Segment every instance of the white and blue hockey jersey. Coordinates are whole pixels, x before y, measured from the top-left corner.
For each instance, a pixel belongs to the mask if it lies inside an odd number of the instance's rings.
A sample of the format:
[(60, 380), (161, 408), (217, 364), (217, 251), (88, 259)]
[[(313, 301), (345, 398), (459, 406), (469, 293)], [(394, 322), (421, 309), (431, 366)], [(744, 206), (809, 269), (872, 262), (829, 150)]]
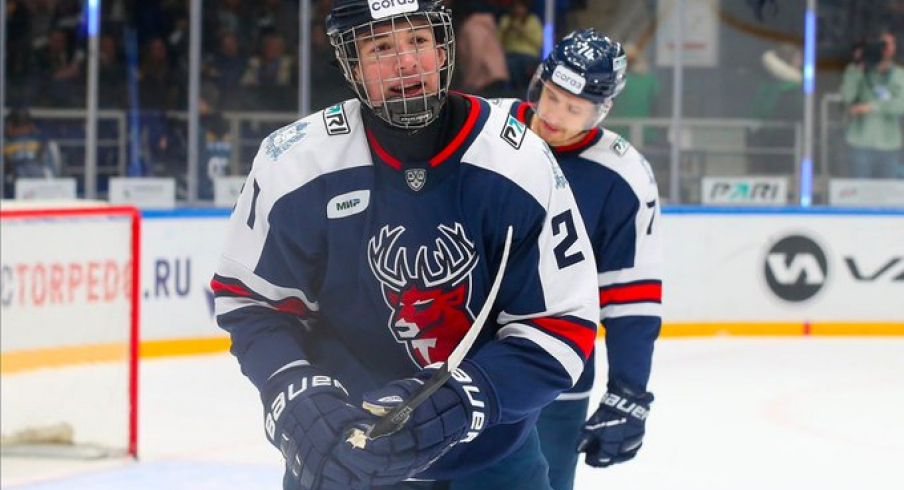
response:
[(353, 99), (312, 115), (274, 132), (263, 142), (232, 215), (225, 249), (211, 284), (216, 296), (217, 322), (231, 334), (233, 352), (245, 373), (259, 389), (272, 373), (288, 363), (304, 359), (331, 373), (349, 389), (352, 403), (360, 404), (362, 393), (413, 374), (428, 364), (444, 361), (463, 336), (482, 307), (499, 265), (508, 225), (515, 229), (511, 253), (491, 317), (468, 356), (482, 367), (496, 390), (499, 417), (474, 442), (457, 445), (431, 468), (429, 478), (448, 478), (493, 464), (519, 445), (542, 407), (578, 382), (596, 336), (598, 312), (593, 252), (568, 183), (545, 144), (517, 120), (480, 98), (466, 97), (469, 109), (465, 125), (446, 148), (426, 162), (401, 162), (384, 149), (362, 123), (360, 102)]
[[(653, 349), (661, 327), (662, 267), (662, 249), (658, 187), (649, 164), (639, 152), (617, 133), (595, 127), (580, 141), (570, 146), (553, 148), (553, 152), (571, 186), (593, 246), (598, 276), (599, 298), (599, 318), (605, 329), (609, 379), (625, 385), (638, 393), (646, 391), (650, 374)], [(530, 104), (516, 99), (500, 99), (492, 101), (527, 126), (533, 114)], [(586, 371), (574, 388), (559, 398), (578, 399), (588, 397), (593, 384), (594, 362), (588, 362)]]

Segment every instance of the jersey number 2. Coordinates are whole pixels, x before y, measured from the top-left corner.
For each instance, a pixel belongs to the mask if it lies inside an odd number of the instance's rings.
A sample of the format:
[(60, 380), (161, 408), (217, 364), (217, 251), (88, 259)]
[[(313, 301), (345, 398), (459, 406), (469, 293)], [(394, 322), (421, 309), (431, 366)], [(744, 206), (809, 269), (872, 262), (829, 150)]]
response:
[(567, 210), (552, 218), (553, 233), (556, 237), (564, 235), (560, 242), (554, 247), (554, 252), (559, 269), (563, 269), (581, 261), (585, 259), (581, 251), (569, 255), (568, 251), (577, 240), (577, 234), (571, 210)]

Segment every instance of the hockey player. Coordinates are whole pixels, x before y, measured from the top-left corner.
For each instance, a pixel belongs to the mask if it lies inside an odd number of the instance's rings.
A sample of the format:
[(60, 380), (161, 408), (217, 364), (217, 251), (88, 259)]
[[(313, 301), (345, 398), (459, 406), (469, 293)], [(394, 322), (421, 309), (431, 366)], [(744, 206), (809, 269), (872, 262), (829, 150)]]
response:
[[(534, 426), (540, 409), (577, 381), (593, 345), (597, 326), (595, 274), (590, 243), (568, 184), (543, 142), (516, 119), (479, 98), (448, 92), (455, 51), (450, 15), (439, 0), (334, 0), (326, 28), (343, 73), (357, 97), (290, 124), (264, 139), (230, 220), (226, 246), (212, 281), (218, 324), (231, 334), (232, 350), (244, 373), (261, 392), (266, 436), (285, 456), (284, 489), (443, 488), (463, 476), (506, 461), (526, 476), (521, 490), (550, 489)], [(501, 263), (508, 230), (512, 230), (511, 253), (486, 326), (453, 376), (415, 410), (399, 431), (352, 446), (349, 433), (374, 425), (378, 418), (361, 407), (389, 408), (409, 397), (458, 344), (484, 304)]]
[(621, 45), (589, 28), (575, 31), (559, 42), (539, 67), (529, 87), (527, 102), (512, 99), (496, 101), (548, 143), (571, 185), (593, 245), (599, 281), (599, 317), (605, 329), (608, 364), (608, 390), (594, 414), (584, 424), (594, 375), (594, 363), (592, 357), (578, 384), (543, 410), (538, 425), (542, 449), (550, 465), (550, 479), (554, 490), (572, 490), (578, 454), (584, 451), (587, 465), (603, 467), (632, 459), (640, 448), (653, 395), (647, 391), (653, 347), (661, 327), (661, 255), (658, 188), (650, 167), (645, 158), (622, 137), (599, 126), (625, 83), (626, 57)]

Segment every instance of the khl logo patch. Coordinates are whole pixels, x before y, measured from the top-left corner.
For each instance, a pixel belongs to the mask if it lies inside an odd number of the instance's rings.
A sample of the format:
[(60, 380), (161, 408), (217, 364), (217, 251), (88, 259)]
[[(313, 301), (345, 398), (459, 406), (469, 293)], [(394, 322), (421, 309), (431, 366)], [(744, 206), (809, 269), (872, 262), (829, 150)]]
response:
[(426, 169), (414, 168), (416, 169), (406, 169), (405, 174), (407, 184), (412, 190), (416, 192), (421, 190), (424, 186), (426, 182)]

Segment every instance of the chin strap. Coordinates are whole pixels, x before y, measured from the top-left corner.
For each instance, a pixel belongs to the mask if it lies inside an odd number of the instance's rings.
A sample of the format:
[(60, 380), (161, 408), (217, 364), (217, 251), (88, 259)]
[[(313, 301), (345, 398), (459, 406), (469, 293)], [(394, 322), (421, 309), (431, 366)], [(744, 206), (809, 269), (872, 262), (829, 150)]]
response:
[(427, 126), (437, 118), (442, 108), (443, 101), (437, 94), (413, 99), (398, 99), (388, 101), (374, 111), (377, 115), (393, 126), (405, 129), (419, 129)]

